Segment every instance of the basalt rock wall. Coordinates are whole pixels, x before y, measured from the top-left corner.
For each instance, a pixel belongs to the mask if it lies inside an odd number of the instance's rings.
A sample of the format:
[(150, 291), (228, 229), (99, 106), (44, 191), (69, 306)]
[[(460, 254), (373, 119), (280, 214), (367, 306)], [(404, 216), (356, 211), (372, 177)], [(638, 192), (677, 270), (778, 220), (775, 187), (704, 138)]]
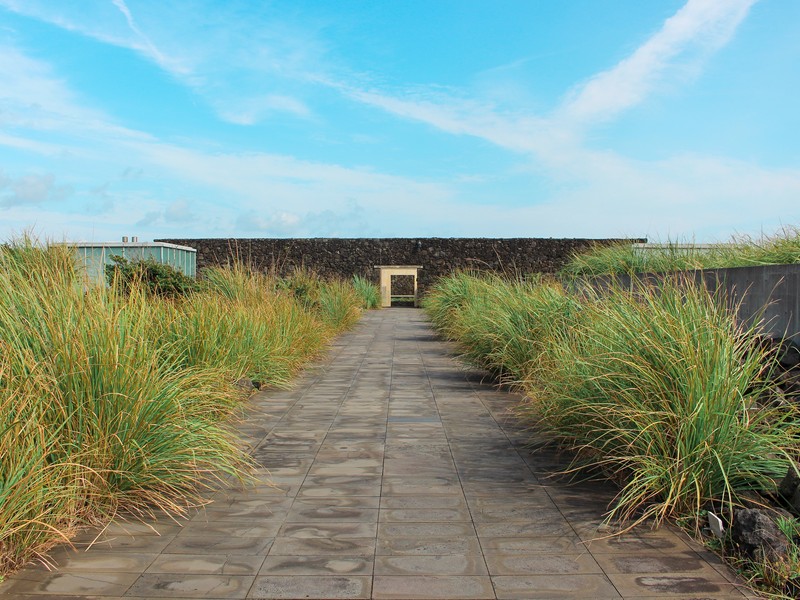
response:
[[(307, 267), (321, 274), (348, 277), (357, 274), (377, 282), (376, 265), (420, 265), (419, 285), (422, 292), (436, 279), (457, 269), (475, 269), (514, 273), (553, 273), (563, 266), (573, 253), (584, 250), (595, 244), (607, 244), (624, 241), (619, 239), (498, 238), (298, 238), (292, 239), (272, 238), (208, 238), (204, 239), (162, 239), (157, 241), (189, 246), (197, 250), (197, 271), (209, 266), (224, 265), (238, 258), (258, 269), (276, 268), (283, 273), (298, 267)], [(644, 239), (632, 239), (625, 242), (644, 242)]]

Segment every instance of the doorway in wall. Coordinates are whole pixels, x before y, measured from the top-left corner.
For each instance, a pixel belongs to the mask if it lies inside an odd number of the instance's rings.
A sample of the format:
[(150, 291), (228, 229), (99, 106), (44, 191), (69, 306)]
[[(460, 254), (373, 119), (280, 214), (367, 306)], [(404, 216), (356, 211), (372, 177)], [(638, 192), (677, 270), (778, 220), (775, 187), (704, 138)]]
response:
[(380, 283), (381, 307), (388, 307), (398, 305), (410, 305), (415, 307), (419, 305), (418, 292), (418, 271), (423, 267), (419, 265), (379, 265), (374, 267), (380, 271)]
[(415, 276), (411, 275), (392, 275), (390, 283), (391, 306), (397, 306), (414, 307), (416, 302)]

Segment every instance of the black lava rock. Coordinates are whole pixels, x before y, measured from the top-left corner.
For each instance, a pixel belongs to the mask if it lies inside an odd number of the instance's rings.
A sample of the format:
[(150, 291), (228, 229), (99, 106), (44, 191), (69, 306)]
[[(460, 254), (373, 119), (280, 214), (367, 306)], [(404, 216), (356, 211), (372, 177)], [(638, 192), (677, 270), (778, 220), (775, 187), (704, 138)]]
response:
[(790, 541), (777, 525), (770, 511), (754, 508), (737, 510), (734, 515), (734, 521), (731, 528), (731, 535), (734, 542), (742, 553), (748, 557), (758, 559), (763, 557), (772, 560), (779, 560), (786, 557)]

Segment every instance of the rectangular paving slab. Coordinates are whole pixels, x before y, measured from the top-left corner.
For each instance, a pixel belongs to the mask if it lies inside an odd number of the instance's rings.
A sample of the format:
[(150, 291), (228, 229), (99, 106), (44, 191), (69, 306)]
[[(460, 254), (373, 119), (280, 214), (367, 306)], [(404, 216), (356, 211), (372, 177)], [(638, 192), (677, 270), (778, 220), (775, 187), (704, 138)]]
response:
[(303, 373), (293, 390), (266, 390), (253, 396), (240, 431), (258, 465), (256, 485), (218, 490), (212, 503), (179, 523), (166, 518), (146, 524), (122, 523), (76, 537), (77, 550), (58, 549), (53, 554), (54, 570), (33, 564), (0, 583), (0, 599), (177, 599), (367, 599), (626, 598), (677, 597), (730, 598), (743, 596), (731, 572), (681, 532), (667, 527), (657, 531), (640, 530), (612, 538), (600, 523), (616, 489), (598, 482), (569, 483), (549, 476), (570, 462), (517, 423), (509, 411), (521, 398), (492, 386), (486, 374), (466, 368), (454, 358), (453, 348), (434, 336), (422, 310), (388, 309), (366, 313), (356, 328), (336, 339), (326, 359)]

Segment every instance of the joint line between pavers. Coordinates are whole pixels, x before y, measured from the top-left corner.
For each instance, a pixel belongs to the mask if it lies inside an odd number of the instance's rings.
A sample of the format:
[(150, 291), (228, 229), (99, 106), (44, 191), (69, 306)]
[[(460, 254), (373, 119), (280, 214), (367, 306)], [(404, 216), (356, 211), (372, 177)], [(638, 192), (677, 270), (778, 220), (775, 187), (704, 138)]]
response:
[[(343, 405), (348, 397), (368, 355), (368, 351), (378, 336), (373, 334), (368, 344), (364, 348), (364, 352), (347, 389), (340, 399), (336, 412), (333, 416), (327, 429), (325, 437), (323, 437), (311, 463), (313, 465)], [(323, 380), (328, 371), (327, 366), (333, 364), (336, 359), (351, 343), (339, 345), (337, 352), (326, 357), (322, 366), (318, 368), (318, 372), (311, 382), (304, 385), (304, 391), (292, 405), (292, 408), (299, 402), (307, 397), (318, 383)], [(291, 411), (290, 407), (281, 417), (272, 429), (270, 429), (270, 433), (278, 426)], [(256, 584), (257, 577), (255, 577), (245, 596), (249, 597)], [(297, 489), (302, 488), (312, 467), (310, 466)], [(297, 500), (297, 494), (292, 499), (289, 509), (290, 512)], [(267, 549), (265, 557), (270, 555), (272, 548)], [(347, 333), (352, 334), (356, 331), (352, 330)], [(268, 432), (264, 439), (270, 434)]]
[[(489, 566), (486, 560), (486, 556), (479, 535), (478, 537), (470, 504), (466, 499), (466, 494), (464, 490), (462, 478), (454, 459), (449, 437), (446, 428), (443, 427), (443, 432), (446, 439), (451, 459), (462, 492), (473, 529), (481, 554), (487, 574), (490, 573)], [(420, 355), (422, 368), (435, 405), (439, 420), (442, 421), (441, 411), (440, 411), (435, 391), (431, 382), (430, 376), (426, 365), (424, 355), (422, 352), (418, 340), (416, 344), (417, 351)], [(489, 575), (489, 579), (496, 598), (496, 593), (494, 583)], [(474, 386), (470, 383), (470, 385), (473, 389), (473, 394), (475, 394)], [(483, 403), (478, 394), (476, 394), (482, 405)], [(504, 436), (506, 431), (503, 431)]]
[(375, 565), (377, 561), (377, 556), (379, 542), (380, 522), (380, 517), (383, 495), (386, 454), (386, 436), (388, 433), (389, 417), (391, 405), (392, 393), (394, 385), (395, 361), (395, 353), (397, 342), (397, 321), (395, 320), (392, 325), (392, 359), (390, 364), (389, 383), (386, 411), (386, 418), (384, 424), (386, 434), (384, 437), (383, 452), (383, 456), (381, 466), (381, 480), (378, 501), (378, 521), (375, 531), (375, 548), (373, 553), (372, 576), (373, 587), (374, 587), (375, 569)]
[[(355, 383), (369, 354), (369, 350), (373, 345), (378, 336), (377, 333), (373, 334), (368, 344), (363, 347), (364, 349), (361, 359), (345, 392), (339, 400), (336, 412), (333, 416), (327, 429), (324, 437), (323, 437), (311, 463), (311, 467), (315, 463), (318, 455), (340, 412), (343, 405), (349, 397)], [(310, 467), (298, 488), (302, 488), (311, 470)], [(291, 504), (290, 511), (298, 497), (295, 496)]]

